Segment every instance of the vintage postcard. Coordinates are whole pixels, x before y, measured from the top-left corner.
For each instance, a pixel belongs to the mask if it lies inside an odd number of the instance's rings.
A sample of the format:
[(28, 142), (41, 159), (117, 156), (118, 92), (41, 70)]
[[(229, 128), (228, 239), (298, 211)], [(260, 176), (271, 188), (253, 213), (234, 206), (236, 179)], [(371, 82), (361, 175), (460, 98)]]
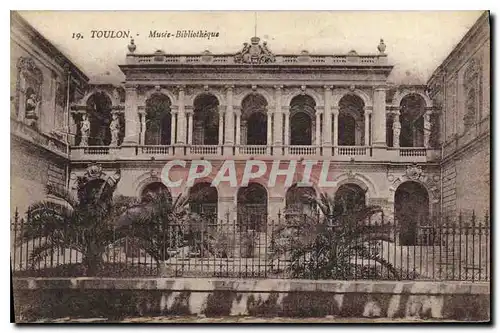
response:
[(308, 322), (312, 323), (435, 322), (489, 322), (491, 268), (490, 137), (490, 15), (489, 11), (352, 12), (320, 11), (297, 12), (68, 11), (11, 11), (10, 43), (11, 212), (10, 231), (15, 322), (186, 322)]

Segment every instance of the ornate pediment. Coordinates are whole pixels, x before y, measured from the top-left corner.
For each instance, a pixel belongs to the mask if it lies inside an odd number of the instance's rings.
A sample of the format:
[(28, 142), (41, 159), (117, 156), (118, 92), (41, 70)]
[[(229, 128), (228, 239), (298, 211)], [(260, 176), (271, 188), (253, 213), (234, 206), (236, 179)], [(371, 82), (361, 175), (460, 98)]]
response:
[(244, 43), (242, 50), (235, 55), (234, 58), (235, 63), (261, 64), (266, 63), (271, 63), (275, 62), (275, 57), (273, 53), (269, 50), (267, 46), (267, 42), (263, 42), (261, 46), (259, 37), (251, 37), (251, 43)]

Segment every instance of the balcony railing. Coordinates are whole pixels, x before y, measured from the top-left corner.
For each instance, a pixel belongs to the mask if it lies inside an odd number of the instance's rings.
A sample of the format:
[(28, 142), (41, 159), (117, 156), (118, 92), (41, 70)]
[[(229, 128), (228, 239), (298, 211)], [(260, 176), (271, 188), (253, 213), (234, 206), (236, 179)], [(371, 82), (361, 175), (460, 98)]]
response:
[(239, 154), (246, 155), (264, 155), (268, 154), (268, 146), (264, 145), (245, 145), (243, 146), (239, 146), (238, 149)]
[(423, 147), (400, 147), (399, 150), (399, 156), (404, 157), (410, 157), (423, 156), (425, 157), (427, 153), (427, 149)]
[(202, 155), (217, 155), (221, 154), (221, 147), (217, 145), (193, 145), (191, 146), (190, 147), (190, 152), (191, 154)]
[(240, 156), (246, 158), (253, 156), (282, 156), (292, 158), (298, 158), (304, 156), (309, 156), (313, 158), (330, 157), (335, 156), (340, 160), (348, 160), (354, 157), (358, 160), (382, 159), (389, 160), (413, 161), (417, 162), (436, 161), (440, 159), (440, 150), (436, 149), (420, 147), (389, 147), (375, 150), (372, 146), (308, 146), (304, 145), (284, 146), (248, 145), (227, 146), (223, 145), (147, 145), (125, 146), (116, 147), (104, 146), (71, 147), (71, 157), (76, 160), (83, 159), (92, 160), (98, 158), (105, 160), (110, 160), (123, 157), (130, 158), (134, 156), (142, 158), (170, 158), (174, 156), (205, 156), (215, 158), (223, 158), (229, 156)]
[(108, 155), (113, 149), (112, 147), (108, 146), (90, 146), (86, 147), (82, 147), (84, 154), (89, 155)]
[(341, 146), (337, 147), (334, 147), (336, 151), (335, 155), (348, 156), (363, 156), (368, 155), (368, 154), (370, 147), (364, 146)]
[[(387, 57), (385, 54), (373, 55), (348, 55), (344, 54), (338, 55), (312, 54), (303, 55), (293, 54), (276, 54), (274, 62), (266, 63), (265, 66), (279, 65), (282, 66), (301, 66), (305, 65), (316, 66), (344, 66), (348, 65), (359, 66), (387, 66)], [(240, 65), (242, 64), (234, 61), (235, 54), (165, 54), (160, 52), (151, 54), (127, 54), (127, 65), (173, 64), (205, 65), (209, 64), (218, 65)]]
[(298, 145), (294, 146), (289, 146), (287, 150), (289, 155), (315, 155), (317, 152), (317, 147), (315, 146)]
[(162, 155), (171, 155), (171, 146), (164, 145), (160, 146), (149, 145), (147, 146), (140, 146), (139, 149), (142, 154), (150, 154), (157, 155), (155, 154)]

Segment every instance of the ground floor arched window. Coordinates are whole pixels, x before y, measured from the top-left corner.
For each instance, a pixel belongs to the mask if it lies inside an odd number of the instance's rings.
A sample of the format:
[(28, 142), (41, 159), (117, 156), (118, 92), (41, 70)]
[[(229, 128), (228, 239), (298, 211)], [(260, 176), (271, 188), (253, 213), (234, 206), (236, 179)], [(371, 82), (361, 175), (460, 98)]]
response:
[(399, 227), (400, 232), (399, 237), (400, 244), (405, 245), (417, 245), (418, 227), (427, 224), (429, 217), (429, 197), (427, 191), (424, 186), (416, 182), (409, 181), (401, 184), (397, 189), (395, 193), (395, 201), (394, 206), (395, 216), (395, 220)]
[(266, 189), (261, 185), (257, 183), (250, 183), (247, 187), (243, 187), (238, 190), (237, 199), (237, 222), (241, 232), (251, 230), (260, 232), (265, 230), (267, 224), (268, 206), (267, 208), (268, 197)]
[(285, 202), (285, 217), (303, 215), (305, 214), (309, 216), (312, 215), (316, 215), (316, 208), (315, 201), (316, 193), (313, 187), (302, 187), (295, 184), (288, 189), (286, 193)]
[(335, 209), (336, 213), (341, 214), (347, 214), (351, 211), (356, 211), (361, 209), (366, 206), (366, 191), (358, 185), (352, 183), (348, 183), (340, 186), (336, 192), (334, 197), (335, 203)]
[(217, 220), (217, 214), (218, 194), (217, 189), (209, 183), (205, 182), (195, 184), (190, 190), (189, 195), (189, 202), (190, 210), (195, 213), (199, 215), (203, 218), (205, 223), (211, 224), (215, 224)]

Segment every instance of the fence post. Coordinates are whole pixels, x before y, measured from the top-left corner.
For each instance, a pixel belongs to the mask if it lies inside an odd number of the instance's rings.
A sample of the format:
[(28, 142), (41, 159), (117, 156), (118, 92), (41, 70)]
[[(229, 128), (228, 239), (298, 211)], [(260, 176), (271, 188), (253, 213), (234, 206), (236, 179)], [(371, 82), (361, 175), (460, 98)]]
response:
[(13, 251), (13, 261), (11, 264), (13, 268), (12, 269), (13, 273), (15, 270), (16, 266), (17, 238), (17, 233), (19, 218), (18, 208), (16, 207), (14, 215), (14, 221), (13, 221), (11, 226), (13, 229), (14, 233), (14, 237), (13, 244), (11, 247), (11, 248)]
[(472, 269), (472, 281), (474, 281), (475, 277), (475, 252), (476, 240), (475, 242), (476, 236), (476, 221), (475, 210), (473, 210), (472, 214), (472, 218), (471, 222), (472, 226), (472, 261), (471, 265)]

